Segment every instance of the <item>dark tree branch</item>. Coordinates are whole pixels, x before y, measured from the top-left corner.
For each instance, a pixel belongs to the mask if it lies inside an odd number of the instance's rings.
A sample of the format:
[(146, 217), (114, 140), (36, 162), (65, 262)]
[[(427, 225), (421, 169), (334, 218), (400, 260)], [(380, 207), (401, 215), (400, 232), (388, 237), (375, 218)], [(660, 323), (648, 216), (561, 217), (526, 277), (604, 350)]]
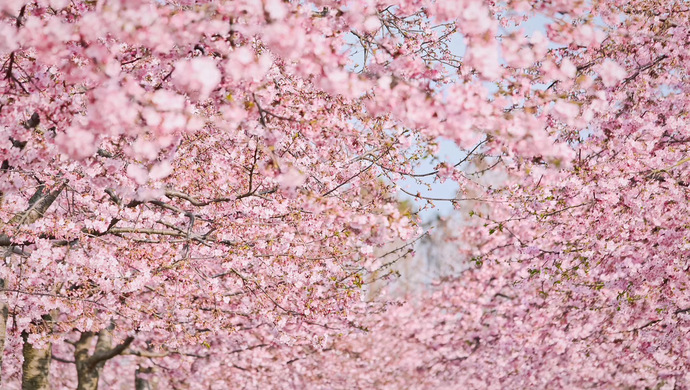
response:
[(130, 336), (117, 346), (108, 350), (104, 351), (100, 351), (95, 353), (85, 361), (86, 364), (93, 367), (99, 363), (106, 361), (114, 357), (119, 355), (128, 348), (130, 344), (134, 341), (134, 337)]
[(76, 362), (73, 360), (71, 360), (60, 358), (54, 355), (51, 356), (52, 360), (54, 360), (63, 363), (69, 364), (73, 364)]

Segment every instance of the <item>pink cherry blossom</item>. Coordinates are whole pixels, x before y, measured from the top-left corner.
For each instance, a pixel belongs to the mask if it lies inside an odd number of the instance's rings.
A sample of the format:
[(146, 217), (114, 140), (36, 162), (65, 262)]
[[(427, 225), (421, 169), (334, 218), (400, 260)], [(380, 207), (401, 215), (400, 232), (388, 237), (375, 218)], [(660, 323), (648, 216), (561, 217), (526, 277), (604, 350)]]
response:
[(210, 94), (221, 81), (221, 74), (213, 59), (206, 57), (197, 57), (190, 60), (186, 60), (178, 61), (175, 65), (175, 70), (173, 74), (173, 79), (178, 86), (190, 92), (198, 92), (200, 100), (208, 98)]
[(605, 87), (611, 87), (615, 85), (626, 77), (627, 73), (625, 69), (621, 66), (615, 62), (607, 58), (597, 69), (597, 73), (598, 72)]
[[(365, 0), (261, 1), (7, 0), (0, 2), (0, 286), (0, 381), (3, 389), (322, 389), (687, 388), (690, 379), (689, 219), (688, 35), (690, 31), (687, 3), (643, 0), (571, 1), (403, 0), (394, 4)], [(443, 203), (456, 212), (428, 223), (421, 217)]]

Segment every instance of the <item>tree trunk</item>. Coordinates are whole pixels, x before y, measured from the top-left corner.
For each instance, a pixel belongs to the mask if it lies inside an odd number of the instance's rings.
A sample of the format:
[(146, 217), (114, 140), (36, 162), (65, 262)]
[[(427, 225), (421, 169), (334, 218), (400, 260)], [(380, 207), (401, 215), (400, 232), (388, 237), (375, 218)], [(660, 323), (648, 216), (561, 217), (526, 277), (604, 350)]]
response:
[(138, 367), (135, 373), (135, 390), (153, 390), (151, 383), (148, 379), (148, 374), (152, 373), (153, 369), (150, 367)]
[(93, 332), (83, 332), (75, 345), (75, 350), (74, 354), (78, 380), (78, 390), (88, 390), (97, 389), (98, 385), (99, 374), (96, 370), (89, 367), (88, 360), (90, 356), (90, 352), (93, 336)]
[[(24, 341), (23, 352), (24, 360), (22, 378), (22, 390), (38, 390), (49, 389), (49, 371), (52, 354), (52, 348), (51, 344), (45, 350), (37, 349), (27, 342), (28, 333), (22, 331), (22, 337)], [(9, 225), (21, 225), (30, 224), (41, 218), (67, 185), (63, 182), (54, 190), (46, 194), (42, 193), (46, 186), (40, 185), (29, 201), (30, 205), (26, 211), (16, 215), (9, 221)], [(0, 288), (3, 294), (0, 303), (0, 384), (2, 376), (2, 358), (6, 336), (7, 319), (9, 314), (4, 292), (6, 281), (0, 278)], [(0, 241), (3, 246), (8, 246), (12, 250), (11, 239), (5, 234), (0, 234)]]
[(75, 345), (74, 357), (77, 370), (78, 382), (77, 390), (97, 390), (100, 375), (104, 366), (107, 361), (123, 352), (132, 342), (134, 338), (129, 337), (116, 347), (112, 347), (112, 332), (115, 326), (112, 322), (107, 328), (103, 329), (99, 332), (94, 353), (90, 355), (89, 351), (93, 338), (93, 333), (89, 332), (82, 333), (80, 339)]
[(52, 355), (51, 343), (44, 349), (35, 349), (28, 341), (28, 332), (22, 332), (22, 337), (24, 342), (23, 347), (23, 353), (24, 361), (22, 367), (22, 390), (50, 390), (50, 385), (49, 371)]
[(80, 339), (75, 345), (75, 352), (74, 354), (78, 377), (78, 385), (77, 390), (97, 390), (100, 374), (105, 364), (106, 360), (96, 360), (93, 356), (98, 356), (105, 353), (111, 349), (113, 324), (107, 328), (99, 332), (95, 350), (93, 355), (89, 355), (89, 350), (92, 343), (93, 335), (91, 332), (83, 332)]
[[(4, 299), (0, 304), (0, 383), (2, 383), (2, 367), (6, 336), (8, 315), (9, 315), (8, 306), (6, 302), (5, 304)], [(4, 288), (4, 280), (0, 279), (0, 288)]]

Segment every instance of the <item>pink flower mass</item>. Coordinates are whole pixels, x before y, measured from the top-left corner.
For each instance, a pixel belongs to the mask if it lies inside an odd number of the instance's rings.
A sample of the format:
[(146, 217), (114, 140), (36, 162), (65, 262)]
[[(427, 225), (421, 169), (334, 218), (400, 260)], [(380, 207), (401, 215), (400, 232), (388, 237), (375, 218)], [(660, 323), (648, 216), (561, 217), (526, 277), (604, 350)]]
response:
[[(690, 389), (690, 125), (688, 121), (690, 6), (684, 1), (620, 0), (565, 1), (403, 0), (393, 4), (377, 0), (3, 0), (0, 7), (0, 389), (198, 389)], [(423, 223), (420, 213), (446, 202), (455, 209), (452, 219)], [(443, 198), (426, 189), (439, 183), (452, 184), (457, 193)], [(400, 194), (414, 198), (414, 206), (398, 198)], [(446, 145), (459, 151), (448, 160)]]

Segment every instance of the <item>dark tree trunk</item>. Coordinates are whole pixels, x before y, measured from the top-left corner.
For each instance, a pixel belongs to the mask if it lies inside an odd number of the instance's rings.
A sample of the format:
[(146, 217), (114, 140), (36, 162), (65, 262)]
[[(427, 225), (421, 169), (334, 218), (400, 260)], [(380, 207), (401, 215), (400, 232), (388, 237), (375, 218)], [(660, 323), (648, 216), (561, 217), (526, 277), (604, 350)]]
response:
[(89, 352), (94, 336), (92, 332), (86, 332), (82, 333), (80, 338), (75, 345), (74, 357), (77, 370), (78, 384), (77, 390), (97, 390), (100, 375), (104, 366), (107, 361), (123, 352), (133, 341), (133, 337), (129, 337), (116, 347), (112, 347), (112, 332), (114, 329), (114, 323), (99, 332), (94, 353), (90, 354)]
[[(9, 313), (9, 306), (5, 303), (4, 292), (0, 292), (0, 296), (3, 296), (0, 299), (0, 383), (2, 383), (2, 369), (3, 359), (5, 344), (7, 329), (7, 324)], [(0, 289), (5, 289), (5, 283), (3, 279), (0, 279)]]
[(135, 390), (153, 390), (151, 383), (148, 379), (147, 375), (153, 372), (152, 367), (138, 367), (135, 373)]
[(90, 356), (90, 351), (93, 338), (93, 332), (83, 332), (75, 345), (75, 350), (74, 355), (77, 372), (78, 382), (77, 390), (92, 390), (98, 388), (99, 373), (96, 369), (89, 366), (88, 359)]

